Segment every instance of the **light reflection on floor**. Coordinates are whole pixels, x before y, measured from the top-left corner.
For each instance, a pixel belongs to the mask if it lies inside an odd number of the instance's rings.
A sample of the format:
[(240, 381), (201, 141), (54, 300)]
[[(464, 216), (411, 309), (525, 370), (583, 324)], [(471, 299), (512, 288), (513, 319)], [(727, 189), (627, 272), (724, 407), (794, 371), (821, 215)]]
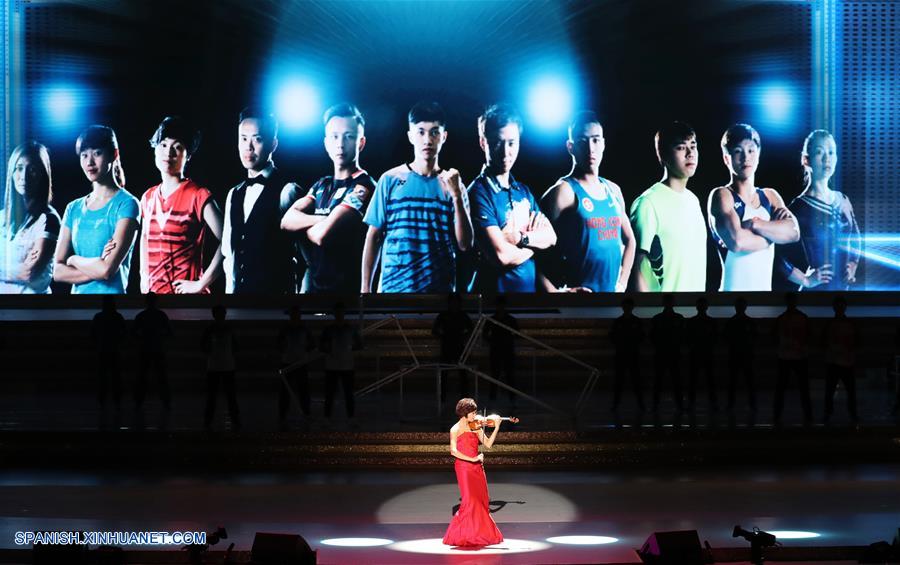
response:
[[(891, 540), (900, 521), (900, 469), (892, 466), (854, 466), (777, 469), (766, 467), (670, 471), (645, 469), (628, 471), (566, 472), (487, 471), (493, 514), (507, 541), (488, 553), (457, 550), (439, 545), (459, 495), (451, 470), (394, 472), (346, 471), (287, 474), (223, 474), (212, 477), (100, 473), (0, 473), (0, 547), (13, 548), (13, 532), (33, 530), (170, 531), (207, 531), (223, 524), (238, 549), (249, 550), (256, 532), (300, 533), (319, 553), (319, 563), (553, 563), (640, 562), (634, 551), (653, 531), (695, 530), (714, 547), (745, 547), (745, 541), (731, 536), (735, 523), (747, 529), (811, 531), (821, 535), (815, 539), (782, 540), (786, 547), (865, 545), (881, 540)], [(321, 540), (339, 537), (378, 537), (396, 542), (382, 547), (336, 547), (323, 545)], [(609, 545), (577, 546), (546, 542), (552, 536), (610, 536), (619, 540)]]

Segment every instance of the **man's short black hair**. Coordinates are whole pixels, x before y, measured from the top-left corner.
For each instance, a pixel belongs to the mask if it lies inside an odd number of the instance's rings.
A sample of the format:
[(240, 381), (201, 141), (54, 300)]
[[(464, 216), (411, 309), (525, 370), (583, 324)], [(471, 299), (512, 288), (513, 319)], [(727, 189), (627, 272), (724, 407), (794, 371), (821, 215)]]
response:
[(436, 102), (429, 102), (423, 101), (415, 104), (410, 110), (408, 114), (408, 123), (413, 124), (424, 122), (437, 122), (442, 126), (446, 127), (446, 115), (444, 109)]
[(332, 106), (326, 110), (323, 116), (323, 125), (327, 125), (330, 120), (335, 117), (340, 117), (353, 118), (360, 127), (365, 127), (365, 121), (360, 111), (355, 105), (348, 103), (341, 103)]
[(150, 143), (151, 147), (156, 148), (158, 144), (167, 138), (174, 139), (180, 142), (185, 146), (188, 156), (192, 156), (196, 152), (199, 147), (201, 139), (201, 132), (195, 128), (185, 119), (179, 116), (170, 116), (164, 118), (150, 139)]
[(582, 130), (587, 125), (595, 123), (603, 127), (596, 112), (592, 111), (581, 111), (574, 116), (568, 127), (568, 137), (570, 141), (575, 141), (574, 135)]
[(515, 124), (518, 128), (521, 135), (523, 128), (523, 121), (521, 115), (513, 106), (503, 103), (490, 105), (478, 119), (478, 127), (479, 135), (489, 140), (495, 140), (500, 129), (510, 124)]
[(724, 151), (729, 152), (736, 147), (742, 142), (746, 140), (752, 140), (757, 146), (757, 148), (761, 148), (761, 142), (759, 134), (753, 127), (748, 124), (742, 123), (731, 125), (722, 136), (721, 145)]
[(247, 106), (240, 112), (238, 124), (242, 123), (245, 119), (255, 119), (259, 121), (260, 127), (260, 134), (264, 137), (271, 139), (277, 138), (279, 125), (277, 119), (274, 114), (257, 106)]
[(658, 159), (662, 165), (662, 156), (664, 152), (681, 143), (696, 137), (696, 132), (689, 124), (679, 121), (674, 121), (660, 128), (655, 135), (655, 146)]

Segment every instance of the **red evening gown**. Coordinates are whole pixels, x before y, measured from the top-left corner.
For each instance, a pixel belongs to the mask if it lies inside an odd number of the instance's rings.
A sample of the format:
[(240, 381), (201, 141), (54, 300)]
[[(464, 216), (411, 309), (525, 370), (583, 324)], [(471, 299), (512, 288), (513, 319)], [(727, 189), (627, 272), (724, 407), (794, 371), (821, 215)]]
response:
[[(452, 546), (471, 547), (497, 544), (503, 541), (503, 537), (489, 512), (489, 496), (484, 469), (482, 463), (473, 463), (456, 458), (454, 466), (461, 495), (461, 506), (452, 519), (443, 540), (444, 544)], [(457, 435), (457, 451), (474, 458), (478, 455), (478, 446), (479, 442), (477, 434), (472, 432), (464, 432)]]

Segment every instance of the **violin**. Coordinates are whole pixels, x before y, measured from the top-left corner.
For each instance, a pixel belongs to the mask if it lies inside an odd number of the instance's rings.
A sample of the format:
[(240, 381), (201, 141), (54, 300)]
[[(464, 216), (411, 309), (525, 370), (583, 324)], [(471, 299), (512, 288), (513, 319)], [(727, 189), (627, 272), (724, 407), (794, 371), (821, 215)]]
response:
[(470, 431), (476, 431), (486, 427), (496, 427), (496, 420), (504, 421), (508, 421), (511, 423), (518, 423), (519, 419), (516, 417), (500, 417), (496, 415), (484, 416), (476, 416), (473, 421), (468, 422)]

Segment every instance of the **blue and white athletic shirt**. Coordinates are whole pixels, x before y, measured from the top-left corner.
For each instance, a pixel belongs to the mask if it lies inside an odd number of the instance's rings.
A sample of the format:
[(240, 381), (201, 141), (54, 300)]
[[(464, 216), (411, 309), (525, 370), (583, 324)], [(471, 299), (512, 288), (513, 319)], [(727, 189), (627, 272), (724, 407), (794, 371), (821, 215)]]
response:
[[(455, 235), (455, 210), (451, 197), (442, 189), (437, 176), (426, 177), (415, 173), (405, 164), (387, 171), (378, 182), (371, 202), (364, 218), (364, 223), (383, 231), (383, 241), (380, 261), (381, 273), (377, 291), (388, 293), (447, 293), (455, 290), (457, 242)], [(467, 207), (468, 198), (466, 191), (462, 190), (461, 196)]]
[[(774, 244), (770, 242), (766, 248), (760, 250), (737, 252), (728, 250), (726, 245), (715, 229), (711, 229), (712, 235), (716, 243), (723, 268), (719, 291), (771, 291), (775, 249)], [(769, 221), (772, 216), (772, 206), (763, 189), (756, 188), (760, 203), (759, 208), (752, 208), (745, 203), (735, 191), (731, 190), (734, 201), (734, 210), (742, 223), (756, 217)]]

